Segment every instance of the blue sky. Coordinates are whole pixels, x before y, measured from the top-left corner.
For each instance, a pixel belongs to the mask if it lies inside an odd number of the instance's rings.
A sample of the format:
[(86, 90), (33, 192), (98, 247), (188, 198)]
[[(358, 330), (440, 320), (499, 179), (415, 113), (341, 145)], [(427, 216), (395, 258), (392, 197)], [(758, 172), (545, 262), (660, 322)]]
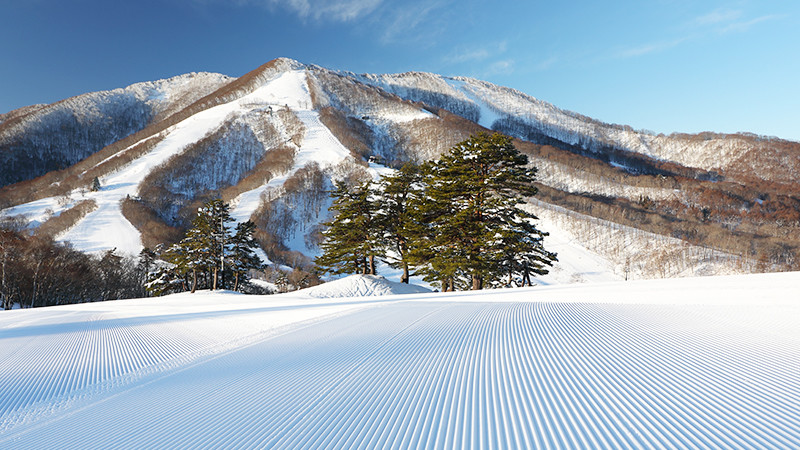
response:
[(0, 0), (0, 113), (33, 103), (48, 103), (85, 92), (109, 89), (194, 71), (213, 71), (237, 77), (276, 57), (284, 56), (334, 69), (379, 73), (417, 70), (479, 78), (516, 89), (559, 106), (605, 121), (661, 132), (746, 131), (800, 140), (800, 2), (760, 0), (718, 1), (650, 0), (602, 2), (591, 1), (363, 0), (140, 0), (121, 2), (111, 0)]

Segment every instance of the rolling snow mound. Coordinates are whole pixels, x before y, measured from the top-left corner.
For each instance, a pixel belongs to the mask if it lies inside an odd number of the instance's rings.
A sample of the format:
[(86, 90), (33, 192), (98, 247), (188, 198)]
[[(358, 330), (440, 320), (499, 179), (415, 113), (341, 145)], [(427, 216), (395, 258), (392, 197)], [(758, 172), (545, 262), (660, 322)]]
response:
[(347, 277), (320, 285), (298, 291), (311, 297), (322, 298), (363, 297), (425, 293), (432, 292), (429, 289), (419, 286), (391, 281), (381, 276), (375, 275), (352, 275)]

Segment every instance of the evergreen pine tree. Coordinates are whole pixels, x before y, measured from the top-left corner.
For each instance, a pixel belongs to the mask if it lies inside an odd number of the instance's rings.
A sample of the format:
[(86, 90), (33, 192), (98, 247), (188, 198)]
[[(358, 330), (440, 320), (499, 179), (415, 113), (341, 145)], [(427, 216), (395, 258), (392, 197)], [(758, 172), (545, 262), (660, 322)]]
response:
[(497, 284), (507, 286), (528, 286), (532, 285), (531, 276), (548, 274), (548, 270), (544, 266), (552, 266), (557, 254), (546, 251), (543, 247), (543, 238), (546, 234), (537, 229), (532, 222), (536, 217), (520, 209), (518, 215), (512, 218), (513, 222), (508, 228), (501, 230), (498, 237), (496, 251), (496, 262), (506, 278), (505, 280), (496, 280)]
[(401, 279), (402, 283), (409, 283), (411, 260), (411, 243), (418, 230), (416, 226), (418, 219), (414, 205), (423, 193), (421, 182), (420, 167), (407, 162), (395, 174), (386, 176), (381, 180), (379, 198), (380, 208), (377, 212), (376, 221), (379, 232), (379, 237), (384, 247), (383, 253), (387, 263), (392, 267), (403, 271)]
[(191, 292), (194, 293), (200, 286), (199, 275), (204, 275), (206, 286), (212, 289), (224, 288), (224, 280), (220, 280), (225, 269), (225, 261), (231, 250), (231, 234), (228, 224), (234, 220), (230, 217), (229, 206), (217, 198), (208, 202), (198, 209), (198, 213), (192, 221), (192, 225), (182, 240), (171, 246), (160, 255), (164, 262), (150, 278), (147, 289), (155, 295), (159, 295), (173, 291), (178, 280), (185, 289), (187, 275), (191, 275)]
[(254, 249), (258, 245), (253, 238), (253, 234), (255, 230), (255, 223), (249, 221), (237, 224), (235, 233), (230, 240), (231, 245), (230, 254), (228, 257), (229, 262), (228, 266), (234, 276), (234, 285), (233, 290), (237, 291), (241, 283), (248, 281), (248, 271), (251, 269), (258, 269), (262, 267), (262, 263), (259, 257), (255, 254)]
[(429, 257), (428, 281), (440, 280), (445, 291), (465, 278), (470, 289), (481, 289), (488, 283), (497, 281), (506, 272), (504, 265), (511, 265), (508, 258), (524, 254), (528, 270), (541, 269), (541, 264), (555, 260), (555, 255), (545, 251), (541, 245), (541, 234), (530, 221), (533, 217), (517, 207), (525, 202), (523, 197), (534, 195), (537, 189), (532, 185), (536, 170), (527, 166), (527, 157), (518, 152), (509, 137), (499, 134), (481, 133), (456, 145), (438, 161), (430, 165), (426, 182), (426, 197), (421, 209), (427, 228), (427, 247), (421, 252)]
[(144, 247), (139, 254), (135, 270), (135, 274), (138, 286), (137, 293), (138, 297), (143, 297), (149, 295), (149, 291), (147, 291), (146, 287), (148, 280), (148, 278), (155, 266), (156, 256), (157, 256), (155, 252), (147, 247)]
[(163, 251), (160, 243), (153, 252), (159, 258), (154, 261), (152, 266), (148, 272), (145, 288), (152, 296), (159, 296), (177, 292), (181, 292), (186, 290), (186, 279), (187, 267), (182, 247), (176, 244)]
[(376, 205), (374, 200), (370, 180), (352, 189), (346, 183), (337, 183), (332, 193), (334, 199), (331, 210), (337, 212), (332, 221), (325, 224), (328, 228), (323, 233), (325, 239), (321, 245), (323, 254), (315, 259), (315, 263), (322, 271), (334, 274), (353, 273), (376, 274), (375, 265), (375, 257), (380, 254), (380, 243), (378, 234)]
[(185, 239), (195, 278), (197, 270), (205, 270), (210, 272), (212, 282), (211, 289), (224, 288), (224, 282), (222, 278), (225, 268), (225, 257), (229, 250), (231, 234), (227, 225), (233, 221), (230, 215), (230, 209), (228, 204), (219, 199), (215, 199), (208, 202), (200, 208)]

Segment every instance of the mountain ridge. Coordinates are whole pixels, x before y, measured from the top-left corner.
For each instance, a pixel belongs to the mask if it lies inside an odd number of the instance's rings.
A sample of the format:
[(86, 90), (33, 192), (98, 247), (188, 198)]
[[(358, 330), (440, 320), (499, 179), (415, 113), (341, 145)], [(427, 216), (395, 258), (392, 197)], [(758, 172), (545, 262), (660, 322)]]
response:
[[(259, 223), (259, 241), (268, 258), (285, 264), (289, 260), (308, 266), (328, 204), (324, 194), (334, 180), (376, 178), (386, 166), (433, 159), (477, 131), (499, 131), (516, 138), (515, 144), (540, 170), (540, 200), (563, 209), (678, 240), (669, 246), (688, 245), (722, 251), (729, 262), (739, 257), (743, 271), (795, 267), (799, 242), (790, 232), (800, 226), (800, 143), (746, 135), (655, 135), (635, 131), (628, 127), (605, 123), (560, 108), (514, 89), (466, 77), (449, 77), (423, 72), (375, 75), (332, 70), (279, 57), (235, 79), (218, 74), (194, 74), (200, 87), (184, 89), (176, 99), (169, 89), (158, 91), (166, 102), (148, 123), (68, 166), (0, 189), (0, 217), (27, 215), (29, 231), (58, 217), (86, 199), (98, 201), (99, 210), (63, 215), (79, 219), (55, 228), (57, 239), (73, 242), (77, 226), (93, 221), (104, 211), (117, 217), (109, 222), (135, 237), (123, 246), (128, 251), (174, 239), (199, 203), (214, 196), (248, 207), (237, 214)], [(0, 125), (0, 159), (13, 152), (2, 146), (11, 120), (21, 122), (53, 105), (28, 107), (5, 114)], [(615, 272), (622, 272), (630, 255), (617, 257)], [(94, 177), (104, 188), (98, 193), (86, 192)], [(91, 252), (113, 247), (111, 240), (101, 246), (85, 244)], [(126, 189), (110, 193), (122, 178)], [(86, 130), (94, 132), (96, 125), (89, 120)], [(53, 140), (62, 139), (58, 130), (52, 130)], [(91, 227), (97, 235), (104, 233), (99, 225)], [(52, 150), (51, 141), (39, 142)]]

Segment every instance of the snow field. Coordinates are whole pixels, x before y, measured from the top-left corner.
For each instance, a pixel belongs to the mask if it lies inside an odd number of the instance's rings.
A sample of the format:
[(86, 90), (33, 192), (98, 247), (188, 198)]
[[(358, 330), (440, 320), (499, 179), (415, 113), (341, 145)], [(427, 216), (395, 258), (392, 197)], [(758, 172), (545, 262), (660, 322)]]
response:
[[(166, 371), (185, 366), (199, 358), (241, 346), (270, 334), (278, 332), (287, 325), (345, 311), (353, 305), (316, 304), (303, 307), (299, 315), (297, 302), (255, 302), (241, 295), (210, 295), (202, 292), (200, 297), (179, 294), (153, 309), (153, 301), (145, 300), (106, 302), (91, 308), (86, 305), (59, 307), (52, 311), (41, 310), (34, 325), (18, 319), (4, 322), (0, 327), (0, 339), (5, 344), (0, 351), (0, 380), (3, 384), (0, 394), (0, 431), (44, 417), (81, 406), (86, 399), (109, 394), (134, 383), (143, 382)], [(15, 358), (32, 350), (37, 354), (25, 361)], [(234, 297), (221, 304), (220, 297)], [(187, 302), (197, 302), (192, 308)]]
[(0, 387), (1, 447), (28, 448), (144, 447), (329, 448), (419, 447), (542, 448), (673, 448), (724, 447), (794, 448), (800, 446), (800, 329), (800, 304), (796, 292), (799, 273), (500, 290), (474, 293), (422, 294), (365, 299), (313, 299), (307, 293), (262, 297), (210, 293), (7, 312), (0, 315)]
[[(232, 201), (231, 216), (240, 223), (249, 219), (261, 203), (261, 198), (264, 193), (281, 187), (285, 181), (302, 168), (312, 163), (317, 163), (322, 171), (330, 169), (350, 156), (350, 153), (321, 121), (318, 112), (312, 109), (312, 101), (307, 85), (307, 74), (304, 69), (286, 72), (273, 82), (253, 93), (265, 103), (288, 104), (305, 127), (305, 133), (301, 143), (294, 156), (294, 165), (289, 172), (274, 178), (261, 186), (241, 194)], [(299, 251), (310, 256), (315, 253), (307, 248), (302, 233), (296, 233), (294, 239), (286, 243), (290, 249)]]

